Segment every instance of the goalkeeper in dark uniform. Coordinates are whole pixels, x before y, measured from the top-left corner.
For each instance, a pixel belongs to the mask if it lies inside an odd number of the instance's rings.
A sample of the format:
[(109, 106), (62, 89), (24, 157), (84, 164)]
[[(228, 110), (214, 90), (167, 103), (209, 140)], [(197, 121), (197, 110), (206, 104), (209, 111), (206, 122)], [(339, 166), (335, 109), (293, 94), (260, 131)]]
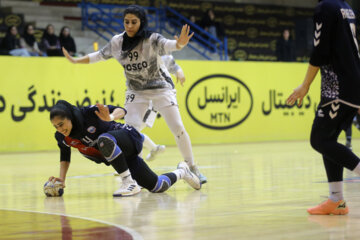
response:
[(360, 60), (359, 47), (356, 38), (356, 18), (354, 13), (350, 6), (343, 0), (321, 0), (315, 9), (314, 22), (314, 48), (311, 55), (309, 67), (303, 83), (293, 91), (286, 102), (292, 106), (298, 99), (298, 104), (301, 104), (304, 97), (307, 93), (311, 84), (320, 69), (321, 73), (321, 99), (313, 124), (311, 134), (311, 144), (314, 149), (322, 154), (329, 185), (329, 199), (316, 207), (307, 209), (310, 214), (325, 215), (331, 214), (338, 215), (347, 214), (349, 210), (344, 200), (343, 193), (343, 171), (345, 167), (360, 176), (360, 160), (352, 151), (342, 144), (338, 143), (338, 137), (341, 131), (350, 125), (357, 111), (360, 107)]
[(183, 179), (197, 190), (201, 188), (201, 184), (199, 178), (191, 172), (188, 166), (185, 162), (181, 162), (176, 170), (172, 172), (157, 176), (138, 155), (141, 152), (144, 138), (143, 135), (130, 125), (114, 122), (118, 119), (123, 118), (126, 113), (125, 109), (109, 105), (105, 106), (101, 104), (94, 105), (89, 107), (78, 108), (61, 99), (52, 109), (50, 113), (50, 120), (57, 131), (55, 134), (60, 150), (60, 177), (49, 177), (49, 181), (61, 181), (65, 187), (65, 179), (70, 163), (71, 147), (77, 148), (85, 157), (97, 163), (104, 163), (113, 167), (119, 174), (122, 178), (122, 184), (120, 188), (114, 192), (113, 196), (130, 196), (139, 193), (141, 190), (138, 184), (143, 187), (152, 192), (164, 192), (174, 184), (178, 179)]

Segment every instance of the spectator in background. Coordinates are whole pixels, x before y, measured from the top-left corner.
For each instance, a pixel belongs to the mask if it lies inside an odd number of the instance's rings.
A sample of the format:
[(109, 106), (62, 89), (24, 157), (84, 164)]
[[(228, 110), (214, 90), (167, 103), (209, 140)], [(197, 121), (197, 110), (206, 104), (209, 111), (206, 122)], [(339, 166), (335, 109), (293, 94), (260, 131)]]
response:
[(189, 18), (190, 21), (195, 24), (199, 25), (200, 24), (196, 21), (196, 17), (193, 15), (192, 14)]
[[(192, 14), (189, 18), (190, 21), (194, 24), (195, 24), (199, 27), (201, 27), (201, 22), (197, 21), (195, 16), (193, 15)], [(196, 35), (200, 34), (199, 28), (198, 30), (196, 27), (192, 27), (192, 29), (195, 34)]]
[(59, 38), (55, 35), (54, 26), (50, 24), (46, 27), (42, 38), (42, 42), (44, 49), (46, 52), (48, 56), (63, 56), (61, 49), (60, 44)]
[(24, 46), (31, 56), (46, 56), (46, 54), (39, 49), (38, 44), (35, 38), (34, 33), (34, 27), (32, 24), (28, 24), (27, 26), (26, 24), (25, 30), (23, 36), (20, 40), (20, 44), (23, 46)]
[(284, 29), (283, 33), (279, 40), (277, 41), (276, 48), (276, 53), (277, 59), (278, 61), (287, 62), (295, 61), (295, 51), (293, 42), (290, 35), (290, 30), (288, 29)]
[(20, 45), (20, 41), (17, 35), (18, 35), (18, 32), (16, 26), (10, 26), (7, 31), (6, 35), (1, 44), (1, 49), (8, 54), (14, 56), (30, 56), (29, 52), (22, 46)]
[(74, 40), (70, 34), (70, 30), (69, 27), (65, 26), (61, 29), (60, 34), (60, 43), (61, 47), (63, 47), (68, 51), (71, 56), (76, 56), (76, 45)]
[(205, 14), (201, 20), (200, 26), (206, 31), (212, 35), (217, 38), (217, 25), (215, 21), (215, 15), (212, 9), (208, 9)]

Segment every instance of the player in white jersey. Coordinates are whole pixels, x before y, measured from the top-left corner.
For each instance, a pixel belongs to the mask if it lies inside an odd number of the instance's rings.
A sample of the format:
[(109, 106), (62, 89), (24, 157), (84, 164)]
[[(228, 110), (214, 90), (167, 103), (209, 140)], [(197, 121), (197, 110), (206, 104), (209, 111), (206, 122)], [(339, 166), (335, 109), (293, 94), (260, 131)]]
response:
[[(176, 76), (177, 80), (182, 86), (185, 81), (185, 77), (184, 73), (182, 69), (175, 61), (174, 57), (171, 55), (165, 55), (161, 57), (161, 58), (164, 64), (170, 73)], [(148, 161), (150, 161), (154, 160), (156, 156), (164, 151), (166, 147), (163, 145), (159, 145), (154, 143), (150, 137), (143, 133), (144, 137), (144, 147), (145, 147), (150, 150), (149, 154), (144, 158)], [(143, 121), (142, 129), (141, 130), (146, 127), (147, 127), (151, 128), (153, 125), (157, 115), (157, 111), (153, 106), (151, 101), (149, 107), (144, 116)]]
[(127, 89), (126, 94), (125, 107), (127, 111), (125, 122), (140, 131), (143, 124), (143, 118), (151, 100), (154, 107), (164, 118), (175, 138), (180, 151), (185, 161), (193, 172), (198, 176), (203, 184), (207, 181), (206, 177), (200, 173), (194, 162), (190, 138), (183, 125), (177, 103), (174, 85), (169, 72), (161, 60), (161, 56), (169, 54), (173, 51), (180, 50), (187, 45), (194, 33), (190, 33), (190, 26), (184, 25), (179, 36), (175, 36), (175, 40), (170, 40), (157, 33), (151, 32), (147, 30), (147, 19), (145, 11), (142, 7), (136, 5), (132, 5), (124, 10), (124, 22), (125, 30), (122, 34), (115, 35), (105, 47), (98, 51), (79, 58), (72, 58), (64, 48), (63, 51), (66, 58), (73, 63), (94, 63), (114, 57), (123, 67), (125, 72)]

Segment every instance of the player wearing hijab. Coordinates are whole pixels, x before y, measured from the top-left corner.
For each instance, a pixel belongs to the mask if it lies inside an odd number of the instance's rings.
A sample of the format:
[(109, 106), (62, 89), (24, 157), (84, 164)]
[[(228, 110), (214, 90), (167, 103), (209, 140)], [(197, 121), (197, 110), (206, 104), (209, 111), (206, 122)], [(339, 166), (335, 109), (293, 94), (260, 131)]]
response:
[(85, 157), (97, 163), (104, 163), (109, 166), (110, 165), (117, 171), (122, 178), (122, 185), (118, 190), (113, 193), (114, 197), (135, 195), (141, 191), (140, 187), (136, 183), (150, 191), (156, 193), (165, 191), (173, 185), (178, 179), (183, 179), (195, 189), (199, 190), (201, 187), (201, 183), (198, 177), (190, 171), (188, 165), (184, 162), (179, 163), (178, 168), (172, 172), (157, 176), (138, 155), (142, 151), (143, 137), (136, 129), (128, 125), (115, 122), (114, 120), (122, 118), (126, 112), (124, 109), (110, 105), (106, 106), (99, 104), (88, 107), (78, 108), (63, 100), (59, 100), (50, 112), (50, 120), (57, 131), (55, 135), (60, 151), (60, 177), (50, 176), (49, 181), (61, 181), (65, 187), (66, 175), (70, 165), (71, 147), (77, 148)]
[(356, 18), (354, 13), (350, 6), (343, 0), (321, 0), (315, 9), (314, 22), (315, 35), (314, 36), (314, 48), (310, 60), (308, 70), (303, 83), (293, 91), (286, 102), (292, 106), (299, 99), (298, 105), (301, 105), (303, 99), (306, 95), (312, 82), (320, 69), (321, 71), (321, 100), (313, 123), (310, 142), (313, 148), (317, 151), (322, 154), (329, 185), (329, 191), (330, 195), (328, 200), (313, 208), (308, 209), (309, 214), (326, 215), (330, 214), (339, 215), (347, 214), (349, 211), (343, 196), (343, 173), (344, 167), (360, 175), (360, 159), (349, 149), (345, 146), (337, 142), (340, 132), (350, 124), (360, 106), (360, 57), (358, 43), (356, 37)]
[(91, 53), (81, 58), (72, 58), (64, 48), (63, 51), (66, 58), (73, 63), (93, 63), (114, 58), (123, 66), (125, 72), (127, 88), (126, 94), (125, 107), (127, 111), (125, 118), (125, 122), (139, 130), (141, 129), (144, 115), (151, 100), (154, 107), (164, 118), (171, 131), (175, 137), (178, 147), (185, 161), (193, 172), (201, 179), (203, 184), (207, 181), (206, 177), (200, 173), (198, 168), (194, 162), (190, 138), (183, 125), (178, 107), (174, 85), (169, 72), (161, 60), (161, 56), (166, 55), (173, 51), (179, 50), (186, 46), (194, 33), (190, 34), (190, 26), (183, 25), (180, 35), (173, 40), (166, 39), (160, 34), (151, 32), (147, 30), (147, 19), (145, 11), (142, 7), (136, 5), (132, 5), (124, 10), (124, 20), (125, 32), (114, 36), (108, 44), (98, 52)]

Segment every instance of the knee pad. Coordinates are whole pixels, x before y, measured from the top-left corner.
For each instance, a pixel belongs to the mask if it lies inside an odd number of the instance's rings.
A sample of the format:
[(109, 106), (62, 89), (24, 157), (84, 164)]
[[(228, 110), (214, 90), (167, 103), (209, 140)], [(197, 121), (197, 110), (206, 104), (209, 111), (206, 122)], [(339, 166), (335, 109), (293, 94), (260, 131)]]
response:
[(103, 133), (105, 134), (101, 134), (98, 138), (98, 147), (100, 151), (107, 161), (110, 162), (112, 161), (122, 153), (121, 149), (120, 148), (117, 144), (117, 143), (116, 139), (112, 135), (108, 133)]
[(171, 182), (170, 178), (164, 175), (160, 175), (159, 177), (158, 175), (158, 180), (155, 187), (151, 192), (158, 193), (164, 192), (165, 191), (170, 188), (171, 184)]

